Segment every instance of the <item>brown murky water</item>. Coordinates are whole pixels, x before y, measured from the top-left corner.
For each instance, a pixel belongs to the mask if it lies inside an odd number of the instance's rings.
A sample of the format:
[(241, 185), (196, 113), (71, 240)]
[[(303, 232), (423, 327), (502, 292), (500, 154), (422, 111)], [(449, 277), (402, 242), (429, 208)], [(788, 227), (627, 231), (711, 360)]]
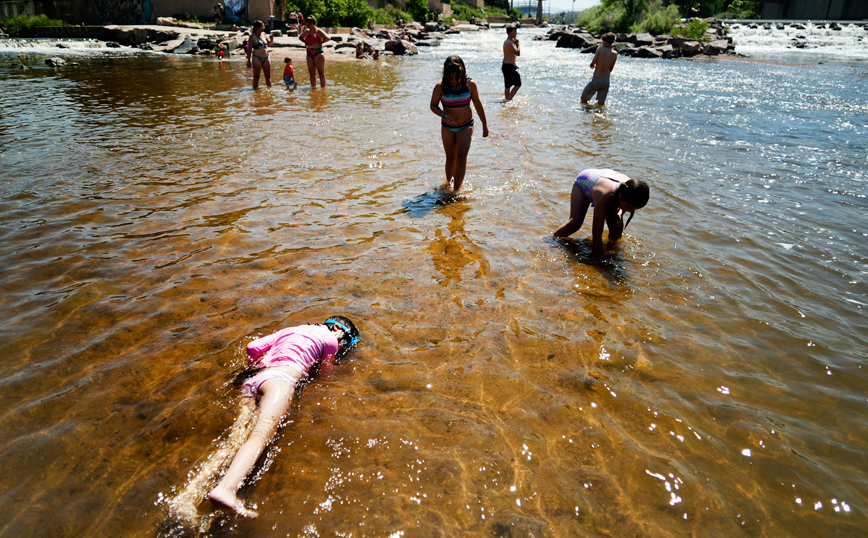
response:
[[(527, 42), (520, 99), (500, 104), (499, 36), (461, 37), (417, 58), (387, 59), (380, 64), (329, 61), (330, 89), (289, 94), (280, 87), (253, 93), (243, 64), (149, 55), (82, 56), (79, 68), (5, 70), (0, 84), (0, 536), (860, 536), (866, 525), (865, 79), (838, 69), (839, 81), (859, 80), (850, 102), (832, 100), (832, 107), (788, 91), (784, 83), (794, 76), (825, 80), (831, 71), (736, 63), (660, 63), (625, 60), (608, 111), (586, 112), (576, 105), (575, 86), (584, 84), (586, 57), (565, 56), (550, 43)], [(303, 388), (282, 431), (240, 495), (262, 513), (257, 520), (241, 520), (200, 504), (198, 526), (185, 526), (169, 516), (165, 500), (179, 492), (191, 475), (225, 441), (235, 415), (236, 387), (246, 343), (255, 336), (341, 312), (357, 321), (364, 341), (346, 363)], [(654, 188), (650, 206), (638, 213), (622, 242), (601, 263), (591, 259), (582, 238), (560, 245), (546, 237), (567, 216), (571, 179), (583, 168), (604, 165), (649, 178)], [(473, 139), (466, 193), (451, 203), (436, 189), (443, 180), (438, 118), (426, 111), (431, 89), (447, 53), (461, 52), (481, 88), (493, 136)], [(738, 108), (715, 81), (736, 80), (752, 92)], [(849, 117), (850, 127), (824, 127), (828, 114)]]

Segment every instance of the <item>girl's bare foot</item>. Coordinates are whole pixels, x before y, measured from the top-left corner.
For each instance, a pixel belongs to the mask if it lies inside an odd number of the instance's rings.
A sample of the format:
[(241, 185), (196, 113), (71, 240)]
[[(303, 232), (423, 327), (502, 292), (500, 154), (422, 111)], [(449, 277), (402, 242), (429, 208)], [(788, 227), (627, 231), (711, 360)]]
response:
[(219, 486), (211, 491), (208, 497), (212, 503), (218, 506), (230, 509), (234, 511), (241, 516), (251, 518), (255, 518), (259, 515), (256, 511), (246, 508), (233, 492)]

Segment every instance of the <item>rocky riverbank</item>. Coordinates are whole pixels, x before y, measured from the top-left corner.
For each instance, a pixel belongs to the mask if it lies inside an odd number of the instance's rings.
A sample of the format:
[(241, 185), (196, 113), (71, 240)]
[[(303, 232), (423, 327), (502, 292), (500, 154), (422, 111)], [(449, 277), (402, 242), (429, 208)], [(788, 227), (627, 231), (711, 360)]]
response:
[[(721, 22), (710, 18), (706, 35), (700, 40), (668, 35), (634, 34), (617, 34), (614, 47), (621, 55), (645, 58), (672, 58), (691, 57), (699, 55), (715, 56), (722, 55), (736, 55), (732, 39), (726, 35), (726, 28)], [(579, 49), (584, 53), (594, 53), (602, 42), (599, 35), (595, 35), (580, 27), (568, 27), (561, 26), (552, 28), (546, 36), (537, 36), (537, 39), (557, 41), (556, 47)]]
[[(243, 46), (249, 35), (250, 27), (228, 26), (204, 27), (167, 18), (160, 18), (157, 25), (113, 25), (102, 27), (75, 27), (39, 28), (45, 32), (41, 37), (95, 37), (107, 42), (107, 46), (130, 46), (142, 49), (173, 54), (214, 55), (219, 50), (229, 55), (244, 55)], [(323, 45), (324, 52), (331, 55), (344, 55), (348, 58), (355, 58), (357, 43), (364, 42), (382, 55), (400, 55), (417, 54), (419, 47), (434, 46), (447, 35), (463, 32), (488, 30), (488, 25), (460, 24), (450, 26), (440, 22), (416, 23), (412, 22), (399, 29), (374, 29), (349, 28), (331, 29), (330, 40)], [(641, 34), (618, 34), (615, 46), (621, 55), (645, 58), (676, 58), (698, 56), (736, 55), (732, 39), (726, 35), (726, 28), (719, 20), (708, 20), (708, 31), (702, 39), (690, 39), (678, 36)], [(580, 27), (554, 26), (544, 35), (538, 35), (534, 39), (556, 41), (556, 48), (580, 49), (584, 53), (593, 53), (601, 43), (601, 38)], [(303, 50), (306, 46), (298, 39), (296, 30), (274, 30), (273, 52), (276, 57), (289, 56), (293, 49)]]
[[(99, 37), (108, 43), (173, 54), (213, 55), (220, 46), (231, 56), (243, 54), (243, 46), (250, 34), (250, 27), (218, 27), (214, 29), (162, 19), (159, 25), (145, 25), (129, 26), (113, 25), (102, 28)], [(418, 54), (418, 47), (432, 46), (449, 34), (481, 29), (472, 25), (462, 25), (452, 27), (436, 22), (421, 23), (407, 23), (402, 29), (390, 29), (370, 30), (357, 28), (341, 29), (341, 33), (329, 33), (330, 41), (323, 44), (324, 52), (350, 55), (355, 58), (356, 45), (360, 40), (366, 43), (383, 55)], [(282, 48), (304, 49), (305, 45), (298, 39), (296, 30), (285, 32), (275, 29), (273, 49), (277, 51)]]

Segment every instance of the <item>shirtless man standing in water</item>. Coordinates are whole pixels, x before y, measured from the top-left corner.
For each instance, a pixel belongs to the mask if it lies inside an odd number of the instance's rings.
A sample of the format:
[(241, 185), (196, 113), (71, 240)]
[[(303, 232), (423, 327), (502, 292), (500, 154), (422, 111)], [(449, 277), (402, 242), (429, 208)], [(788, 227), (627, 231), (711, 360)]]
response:
[(581, 95), (581, 103), (586, 106), (596, 92), (598, 106), (604, 106), (609, 87), (610, 75), (617, 60), (618, 54), (612, 47), (615, 40), (615, 35), (611, 32), (603, 35), (601, 39), (603, 43), (597, 50), (590, 65), (594, 72), (591, 82), (586, 86)]
[(502, 72), (504, 77), (505, 87), (505, 100), (508, 101), (512, 100), (521, 86), (521, 80), (515, 64), (517, 56), (521, 55), (519, 41), (517, 37), (517, 27), (513, 23), (506, 26), (508, 38), (504, 42), (503, 47), (504, 57), (502, 65)]

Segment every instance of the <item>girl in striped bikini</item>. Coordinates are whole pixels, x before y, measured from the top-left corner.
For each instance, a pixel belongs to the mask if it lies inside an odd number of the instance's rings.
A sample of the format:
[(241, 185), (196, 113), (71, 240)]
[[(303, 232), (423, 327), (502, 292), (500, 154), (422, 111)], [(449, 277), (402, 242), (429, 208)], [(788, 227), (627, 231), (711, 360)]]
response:
[(445, 172), (447, 185), (451, 183), (454, 192), (458, 192), (462, 185), (466, 170), (466, 162), (472, 139), (474, 120), (470, 105), (472, 101), (482, 123), (484, 138), (489, 135), (485, 113), (479, 97), (476, 83), (467, 77), (464, 63), (458, 55), (452, 55), (445, 61), (442, 81), (435, 86), (430, 103), (430, 109), (441, 118), (441, 135), (446, 156)]

